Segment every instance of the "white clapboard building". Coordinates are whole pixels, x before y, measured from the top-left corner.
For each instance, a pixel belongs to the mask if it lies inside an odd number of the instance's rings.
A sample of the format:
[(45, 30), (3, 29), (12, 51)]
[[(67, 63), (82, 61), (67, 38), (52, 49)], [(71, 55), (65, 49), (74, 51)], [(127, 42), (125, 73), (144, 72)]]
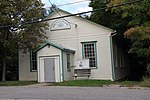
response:
[[(109, 80), (113, 80), (112, 81), (121, 79), (127, 76), (129, 71), (127, 58), (127, 54), (124, 51), (123, 46), (119, 40), (115, 38), (117, 33), (113, 30), (90, 21), (85, 19), (78, 16), (73, 16), (69, 17), (47, 21), (49, 24), (49, 30), (46, 30), (46, 34), (49, 38), (34, 51), (35, 52), (31, 51), (26, 54), (23, 54), (20, 50), (19, 55), (19, 80), (35, 80), (39, 82), (60, 82), (74, 79), (74, 69), (79, 68), (79, 66), (82, 70), (82, 67), (89, 68), (91, 72), (89, 79)], [(56, 11), (47, 17), (47, 19), (63, 16), (69, 15), (70, 13), (64, 11), (59, 9), (59, 11)], [(82, 64), (79, 63), (84, 63)]]

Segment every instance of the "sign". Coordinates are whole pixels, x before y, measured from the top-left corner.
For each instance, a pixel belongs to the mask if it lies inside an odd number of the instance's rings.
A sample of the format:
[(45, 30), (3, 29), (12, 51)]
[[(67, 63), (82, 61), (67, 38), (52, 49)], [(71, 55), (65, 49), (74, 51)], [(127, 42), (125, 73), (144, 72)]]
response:
[(59, 30), (70, 29), (71, 28), (70, 24), (67, 20), (63, 19), (61, 19), (54, 21), (51, 25), (51, 31)]
[(75, 70), (76, 69), (87, 69), (85, 68), (89, 69), (89, 59), (81, 59), (83, 60), (78, 60), (76, 66)]

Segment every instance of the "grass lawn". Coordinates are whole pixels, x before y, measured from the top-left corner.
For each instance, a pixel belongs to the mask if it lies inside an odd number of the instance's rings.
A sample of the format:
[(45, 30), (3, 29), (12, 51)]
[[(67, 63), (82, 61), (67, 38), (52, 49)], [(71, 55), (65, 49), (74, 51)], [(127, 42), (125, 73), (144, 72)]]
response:
[(100, 87), (104, 85), (108, 85), (113, 83), (114, 82), (103, 80), (71, 80), (73, 81), (68, 81), (57, 83), (50, 84), (53, 86), (100, 86)]
[(149, 78), (145, 78), (140, 84), (140, 86), (145, 87), (150, 87), (150, 78), (148, 79)]
[(115, 82), (107, 80), (76, 80), (68, 81), (57, 83), (50, 84), (53, 86), (86, 86), (84, 87), (90, 86), (95, 87), (93, 86), (98, 87), (96, 86), (101, 87), (103, 86), (106, 85), (104, 86), (109, 85), (113, 85), (111, 84), (116, 85), (118, 85), (122, 87), (131, 87), (135, 86), (142, 87), (150, 87), (150, 79), (146, 79), (142, 81), (115, 81)]
[[(105, 85), (105, 86), (110, 85), (118, 85), (122, 87), (132, 87), (136, 86), (141, 87), (150, 87), (150, 79), (146, 79), (146, 78), (142, 81), (116, 81), (112, 82), (114, 81), (104, 80), (76, 80), (66, 81), (58, 83), (51, 83), (50, 86), (76, 86), (89, 87), (87, 86), (96, 87), (101, 87)], [(22, 86), (34, 84), (38, 84), (37, 83), (36, 81), (8, 81), (4, 82), (0, 82), (0, 86)]]
[(23, 86), (27, 85), (36, 84), (38, 82), (34, 81), (8, 81), (4, 82), (0, 82), (0, 86)]

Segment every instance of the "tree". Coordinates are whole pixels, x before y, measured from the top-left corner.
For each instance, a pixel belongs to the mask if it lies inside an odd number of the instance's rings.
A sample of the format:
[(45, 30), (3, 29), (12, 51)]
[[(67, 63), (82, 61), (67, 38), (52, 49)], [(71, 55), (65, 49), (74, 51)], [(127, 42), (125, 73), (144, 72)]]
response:
[[(111, 28), (111, 24), (110, 26), (111, 20), (111, 16), (110, 18), (111, 14), (110, 10), (106, 9), (103, 9), (103, 10), (92, 12), (91, 17), (90, 15), (90, 20), (102, 25), (106, 26)], [(89, 6), (93, 8), (93, 10), (102, 8), (107, 7), (108, 2), (104, 2), (104, 0), (91, 0), (90, 5)]]
[(3, 68), (2, 80), (5, 81), (6, 65), (6, 61), (7, 63), (8, 55), (7, 57), (8, 52), (16, 50), (22, 50), (26, 51), (35, 48), (38, 44), (43, 42), (46, 38), (46, 37), (43, 31), (47, 29), (48, 24), (43, 22), (42, 23), (26, 24), (23, 23), (37, 21), (42, 20), (43, 16), (43, 5), (41, 2), (41, 0), (1, 0), (0, 3), (0, 25), (0, 41), (2, 52), (1, 50), (2, 58), (2, 64)]
[[(89, 6), (93, 8), (93, 10), (97, 9), (101, 9), (102, 10), (96, 11), (91, 14), (91, 15), (89, 20), (93, 21), (97, 23), (113, 29), (117, 31), (118, 35), (118, 37), (124, 39), (123, 33), (125, 32), (127, 28), (128, 20), (130, 20), (130, 17), (122, 18), (122, 12), (121, 10), (117, 12), (111, 9), (107, 9), (107, 8), (109, 5), (111, 0), (91, 0), (91, 2)], [(106, 9), (102, 9), (100, 8), (104, 8)]]
[[(130, 46), (129, 53), (131, 53), (137, 55), (137, 56), (140, 60), (137, 62), (139, 63), (144, 66), (145, 66), (145, 70), (150, 64), (150, 5), (150, 0), (141, 0), (141, 2), (140, 3), (136, 3), (129, 5), (124, 6), (112, 9), (112, 11), (118, 12), (122, 11), (122, 18), (131, 18), (131, 20), (128, 20), (128, 24), (127, 25), (128, 29), (124, 32), (124, 36), (129, 39), (131, 43), (131, 48)], [(130, 1), (128, 0), (112, 0), (109, 5), (114, 5), (125, 2)]]
[(150, 0), (142, 0), (139, 2), (133, 3), (129, 5), (125, 5), (123, 6), (117, 7), (110, 9), (108, 9), (108, 7), (120, 4), (127, 2), (129, 2), (132, 0), (91, 0), (91, 2), (89, 6), (93, 8), (94, 10), (97, 9), (106, 8), (99, 11), (93, 12), (90, 17), (90, 21), (91, 20), (97, 23), (113, 29), (117, 30), (117, 37), (120, 39), (125, 41), (127, 46), (126, 51), (130, 52), (129, 53), (130, 58), (130, 62), (134, 64), (134, 65), (131, 66), (133, 70), (133, 71), (137, 70), (139, 74), (139, 71), (142, 71), (145, 73), (146, 66), (150, 65), (150, 59), (149, 61), (150, 55), (149, 57), (150, 50), (149, 52), (150, 46), (149, 40), (150, 38), (150, 29), (149, 31), (150, 23)]

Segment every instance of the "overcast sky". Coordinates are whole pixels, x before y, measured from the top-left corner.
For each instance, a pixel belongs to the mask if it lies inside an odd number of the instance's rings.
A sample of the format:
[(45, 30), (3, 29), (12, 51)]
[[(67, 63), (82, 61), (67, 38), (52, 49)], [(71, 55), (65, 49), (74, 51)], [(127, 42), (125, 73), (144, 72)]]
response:
[[(55, 6), (60, 5), (67, 4), (68, 3), (79, 2), (81, 2), (80, 3), (78, 3), (69, 5), (59, 6), (57, 7), (68, 12), (73, 13), (77, 13), (86, 11), (90, 11), (93, 9), (88, 6), (90, 1), (91, 0), (87, 1), (89, 0), (50, 0), (51, 2), (51, 3), (57, 5)], [(45, 5), (45, 7), (49, 7), (52, 5), (50, 4), (49, 0), (43, 0), (42, 1)], [(79, 1), (85, 1), (83, 2), (82, 2)]]

